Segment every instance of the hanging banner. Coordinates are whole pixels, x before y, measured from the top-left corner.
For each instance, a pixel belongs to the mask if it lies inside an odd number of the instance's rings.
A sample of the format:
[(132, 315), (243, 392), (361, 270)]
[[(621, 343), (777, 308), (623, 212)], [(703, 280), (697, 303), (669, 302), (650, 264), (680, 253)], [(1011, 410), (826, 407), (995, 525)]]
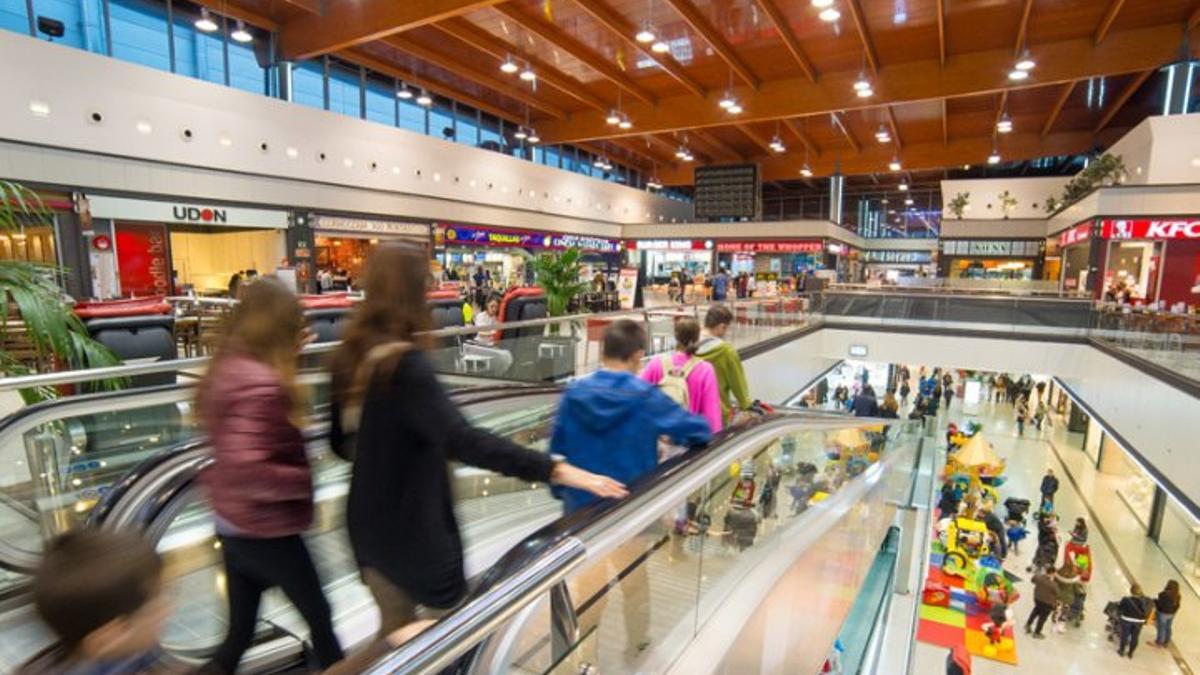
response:
[(169, 254), (169, 244), (166, 226), (158, 223), (130, 223), (120, 222), (115, 225), (118, 274), (121, 294), (128, 297), (166, 296), (171, 294)]

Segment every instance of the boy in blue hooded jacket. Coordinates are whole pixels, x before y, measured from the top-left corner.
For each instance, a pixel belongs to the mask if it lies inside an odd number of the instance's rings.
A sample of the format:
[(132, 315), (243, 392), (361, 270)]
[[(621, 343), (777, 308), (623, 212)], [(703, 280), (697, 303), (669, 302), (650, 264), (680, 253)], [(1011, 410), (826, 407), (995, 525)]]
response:
[[(574, 466), (606, 475), (627, 485), (652, 471), (658, 463), (657, 441), (660, 436), (668, 436), (676, 443), (689, 446), (706, 443), (711, 439), (711, 430), (705, 418), (688, 412), (654, 386), (637, 377), (644, 354), (646, 335), (641, 325), (623, 318), (611, 324), (604, 332), (600, 370), (568, 385), (562, 397), (550, 445), (551, 452), (562, 456)], [(564, 513), (569, 514), (596, 501), (596, 497), (576, 489), (555, 487), (555, 494), (564, 501)]]

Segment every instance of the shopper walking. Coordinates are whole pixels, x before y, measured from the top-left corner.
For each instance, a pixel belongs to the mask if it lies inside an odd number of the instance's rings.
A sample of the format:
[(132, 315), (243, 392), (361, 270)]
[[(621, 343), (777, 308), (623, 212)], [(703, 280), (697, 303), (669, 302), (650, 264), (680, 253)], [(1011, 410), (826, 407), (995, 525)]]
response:
[(197, 392), (198, 417), (211, 442), (214, 463), (201, 476), (215, 514), (217, 534), (225, 564), (225, 580), (229, 611), (227, 635), (211, 661), (212, 670), (233, 674), (253, 638), (262, 594), (271, 587), (280, 587), (308, 624), (316, 660), (323, 669), (342, 659), (342, 651), (333, 629), (331, 612), (309, 552), (301, 535), (312, 524), (314, 511), (312, 474), (300, 428), (307, 407), (295, 378), (297, 356), (304, 337), (304, 316), (294, 294), (272, 277), (244, 286), (220, 345)]
[(1017, 401), (1015, 414), (1018, 434), (1023, 436), (1026, 422), (1028, 421), (1029, 415), (1029, 410), (1027, 398), (1021, 397)]
[(1141, 587), (1137, 584), (1133, 584), (1130, 590), (1130, 594), (1120, 600), (1118, 605), (1119, 655), (1132, 658), (1140, 636), (1141, 629), (1148, 620), (1152, 612), (1153, 602), (1143, 594)]
[(1034, 576), (1032, 580), (1034, 588), (1034, 607), (1029, 616), (1025, 625), (1025, 632), (1038, 639), (1044, 639), (1043, 629), (1047, 620), (1051, 615), (1058, 600), (1058, 588), (1050, 569), (1042, 568)]
[(448, 462), (456, 461), (534, 482), (544, 482), (576, 488), (603, 497), (619, 498), (627, 494), (619, 482), (578, 468), (471, 426), (447, 397), (425, 352), (429, 340), (423, 335), (433, 320), (424, 295), (429, 263), (425, 250), (396, 244), (378, 246), (367, 263), (364, 301), (355, 308), (333, 363), (330, 439), (336, 452), (354, 461), (347, 508), (349, 538), (364, 579), (381, 612), (381, 636), (415, 620), (419, 604), (442, 611), (459, 602), (466, 592), (462, 544), (454, 511)]
[(911, 391), (911, 387), (907, 377), (901, 380), (899, 390), (901, 407), (906, 408), (908, 407), (908, 402)]
[(1159, 594), (1155, 602), (1155, 615), (1156, 637), (1153, 643), (1157, 646), (1164, 647), (1170, 645), (1172, 638), (1172, 627), (1175, 616), (1179, 610), (1181, 602), (1181, 595), (1178, 581), (1172, 579), (1167, 581), (1165, 588)]
[(651, 359), (642, 372), (641, 378), (653, 385), (661, 386), (666, 394), (691, 413), (702, 416), (708, 421), (713, 434), (723, 429), (723, 414), (716, 372), (712, 364), (696, 356), (700, 341), (700, 327), (698, 322), (691, 318), (682, 318), (676, 322), (674, 329), (676, 351)]
[(736, 348), (724, 339), (733, 321), (733, 313), (725, 304), (719, 304), (709, 308), (704, 320), (704, 332), (695, 355), (711, 364), (716, 374), (718, 390), (723, 416), (726, 422), (732, 419), (733, 405), (736, 401), (737, 408), (742, 411), (749, 410), (753, 402), (750, 396), (747, 382), (740, 356)]

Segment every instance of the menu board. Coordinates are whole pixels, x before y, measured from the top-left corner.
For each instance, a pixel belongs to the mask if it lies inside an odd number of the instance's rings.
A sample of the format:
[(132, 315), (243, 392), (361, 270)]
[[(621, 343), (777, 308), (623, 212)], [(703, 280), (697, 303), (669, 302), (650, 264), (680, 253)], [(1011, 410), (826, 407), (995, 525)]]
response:
[(710, 219), (733, 218), (758, 219), (761, 209), (761, 176), (757, 164), (743, 164), (699, 167), (695, 170), (694, 217), (698, 219)]

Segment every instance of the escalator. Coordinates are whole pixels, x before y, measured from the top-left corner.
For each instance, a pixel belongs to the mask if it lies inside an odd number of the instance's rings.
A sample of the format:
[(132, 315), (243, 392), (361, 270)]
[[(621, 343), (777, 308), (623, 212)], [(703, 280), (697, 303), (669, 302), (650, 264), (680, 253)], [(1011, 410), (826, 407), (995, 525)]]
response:
[[(465, 604), (373, 667), (372, 673), (521, 673), (557, 674), (636, 672), (677, 673), (818, 673), (894, 521), (897, 506), (910, 494), (922, 445), (920, 427), (907, 423), (784, 412), (725, 433), (706, 448), (668, 463), (638, 485), (630, 499), (589, 509), (557, 521), (531, 536), (494, 565)], [(744, 508), (747, 482), (756, 486), (750, 509)]]
[[(115, 444), (98, 459), (96, 447), (78, 454), (96, 467), (89, 474), (67, 474), (61, 481), (26, 480), (22, 492), (7, 490), (23, 509), (7, 513), (0, 548), (11, 555), (7, 569), (7, 597), (0, 600), (0, 671), (9, 671), (50, 640), (27, 606), (28, 571), (36, 567), (43, 538), (86, 524), (102, 527), (141, 527), (160, 540), (178, 609), (168, 633), (168, 643), (183, 657), (205, 653), (224, 631), (223, 601), (218, 601), (221, 583), (212, 517), (196, 489), (195, 474), (209, 462), (206, 448), (189, 419), (191, 387), (171, 386), (154, 389), (72, 398), (26, 409), (0, 426), (0, 449), (35, 438), (34, 449), (55, 457), (64, 438), (111, 438), (110, 433), (139, 427), (131, 412), (160, 429), (157, 439), (150, 434), (131, 444)], [(490, 536), (491, 531), (516, 530), (518, 539), (558, 516), (559, 508), (546, 491), (522, 482), (462, 466), (454, 475), (467, 541), (479, 542), (468, 562), (500, 556), (514, 541)], [(344, 538), (342, 511), (350, 467), (328, 452), (322, 422), (326, 406), (315, 395), (314, 424), (306, 432), (314, 465), (318, 526), (311, 543), (335, 610), (342, 616), (355, 615), (368, 598), (356, 582), (345, 581), (353, 567)], [(452, 399), (474, 423), (531, 447), (544, 447), (558, 397), (557, 390), (519, 385), (475, 385), (467, 380), (446, 381)], [(279, 599), (269, 595), (264, 599), (264, 626), (282, 634), (301, 622), (280, 607)], [(48, 496), (47, 488), (70, 487), (75, 479), (83, 485)], [(322, 377), (308, 377), (313, 388), (324, 388)]]

